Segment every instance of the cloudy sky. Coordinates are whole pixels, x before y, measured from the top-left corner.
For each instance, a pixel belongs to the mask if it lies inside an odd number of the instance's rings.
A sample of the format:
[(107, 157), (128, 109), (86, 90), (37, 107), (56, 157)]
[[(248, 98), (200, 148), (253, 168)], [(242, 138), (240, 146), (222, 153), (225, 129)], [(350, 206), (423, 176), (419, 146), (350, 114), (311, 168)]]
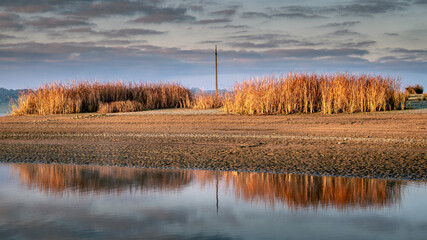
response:
[(21, 88), (36, 87), (45, 82), (81, 80), (121, 81), (179, 82), (188, 87), (214, 89), (214, 46), (219, 45), (219, 88), (230, 88), (234, 82), (258, 76), (294, 72), (316, 72), (320, 73), (349, 72), (379, 73), (402, 77), (403, 85), (420, 83), (427, 87), (427, 0), (327, 0), (323, 1), (309, 0), (295, 0), (279, 1), (271, 0), (221, 1), (199, 0), (152, 0), (144, 1), (122, 0), (117, 1), (107, 0), (38, 0), (0, 0), (0, 87), (11, 88)]

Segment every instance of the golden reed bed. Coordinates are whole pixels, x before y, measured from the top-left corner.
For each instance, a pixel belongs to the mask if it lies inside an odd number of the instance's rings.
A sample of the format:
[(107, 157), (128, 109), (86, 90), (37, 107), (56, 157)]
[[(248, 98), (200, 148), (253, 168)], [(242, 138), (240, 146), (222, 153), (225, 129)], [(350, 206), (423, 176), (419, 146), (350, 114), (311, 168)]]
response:
[(224, 96), (223, 107), (226, 112), (241, 114), (275, 114), (308, 113), (320, 112), (324, 114), (340, 113), (369, 112), (404, 109), (406, 96), (400, 90), (400, 83), (398, 79), (392, 77), (377, 75), (355, 74), (342, 73), (336, 74), (319, 74), (292, 73), (279, 77), (270, 76), (261, 78), (257, 78), (244, 82), (236, 84), (231, 94)]
[(220, 95), (199, 93), (193, 96), (189, 90), (178, 84), (171, 83), (155, 84), (141, 83), (137, 84), (109, 83), (100, 83), (78, 82), (71, 84), (54, 83), (44, 85), (36, 90), (31, 90), (21, 95), (17, 101), (12, 107), (12, 115), (47, 114), (60, 114), (90, 112), (98, 112), (102, 113), (139, 111), (151, 109), (174, 108), (187, 108), (206, 109), (222, 107), (225, 112), (239, 114), (277, 114), (310, 113), (320, 112), (324, 114), (341, 113), (368, 112), (405, 109), (407, 96), (400, 89), (400, 83), (399, 79), (387, 76), (375, 75), (342, 73), (332, 74), (321, 74), (291, 73), (277, 78), (272, 75), (235, 84), (234, 88), (230, 91)]
[(70, 84), (56, 83), (43, 85), (39, 89), (27, 91), (19, 97), (16, 103), (12, 104), (12, 115), (23, 115), (38, 114), (42, 115), (51, 114), (64, 114), (90, 112), (122, 112), (137, 111), (168, 108), (189, 107), (191, 103), (191, 92), (187, 89), (178, 84), (170, 83), (159, 84), (137, 83), (133, 83), (125, 84), (120, 82), (112, 83), (104, 83), (96, 82), (92, 83), (86, 82), (77, 82)]

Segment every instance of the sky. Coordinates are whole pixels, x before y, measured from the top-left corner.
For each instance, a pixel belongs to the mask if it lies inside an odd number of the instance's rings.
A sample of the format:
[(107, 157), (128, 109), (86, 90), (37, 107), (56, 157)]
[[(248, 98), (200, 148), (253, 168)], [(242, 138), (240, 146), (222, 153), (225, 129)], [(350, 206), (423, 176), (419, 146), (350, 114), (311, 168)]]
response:
[(188, 88), (215, 89), (215, 73), (214, 50), (218, 45), (218, 72), (219, 88), (230, 88), (237, 82), (272, 74), (279, 76), (290, 72), (325, 73), (347, 72), (390, 75), (402, 79), (402, 86), (420, 83), (427, 89), (427, 0), (290, 0), (286, 1), (266, 0), (227, 1), (195, 0), (152, 0), (144, 1), (122, 0), (115, 1), (109, 0), (0, 0), (0, 86), (8, 89), (35, 88), (45, 83), (56, 82), (89, 81), (178, 82)]

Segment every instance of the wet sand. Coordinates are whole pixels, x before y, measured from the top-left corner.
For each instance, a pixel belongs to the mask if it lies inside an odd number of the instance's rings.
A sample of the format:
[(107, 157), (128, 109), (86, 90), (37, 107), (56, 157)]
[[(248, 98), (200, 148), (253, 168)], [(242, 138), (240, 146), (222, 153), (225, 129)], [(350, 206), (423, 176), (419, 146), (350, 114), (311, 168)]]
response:
[(0, 162), (28, 162), (123, 166), (161, 168), (206, 169), (289, 173), (341, 176), (421, 180), (427, 180), (427, 113), (426, 109), (404, 111), (331, 115), (311, 114), (251, 116), (228, 115), (216, 110), (166, 110), (103, 115), (89, 114), (8, 117), (0, 117)]

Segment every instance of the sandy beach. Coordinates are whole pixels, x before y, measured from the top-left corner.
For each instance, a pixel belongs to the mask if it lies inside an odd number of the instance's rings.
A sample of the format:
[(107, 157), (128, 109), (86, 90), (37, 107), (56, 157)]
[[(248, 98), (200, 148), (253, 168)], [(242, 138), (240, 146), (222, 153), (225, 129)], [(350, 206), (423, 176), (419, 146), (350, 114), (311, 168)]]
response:
[(129, 113), (107, 114), (78, 114), (64, 115), (0, 117), (0, 150), (1, 162), (63, 163), (69, 164), (122, 166), (158, 168), (205, 169), (268, 172), (358, 177), (421, 180), (427, 180), (427, 109), (386, 112), (330, 115), (310, 114), (246, 116), (225, 114), (219, 110), (177, 110), (171, 109)]

